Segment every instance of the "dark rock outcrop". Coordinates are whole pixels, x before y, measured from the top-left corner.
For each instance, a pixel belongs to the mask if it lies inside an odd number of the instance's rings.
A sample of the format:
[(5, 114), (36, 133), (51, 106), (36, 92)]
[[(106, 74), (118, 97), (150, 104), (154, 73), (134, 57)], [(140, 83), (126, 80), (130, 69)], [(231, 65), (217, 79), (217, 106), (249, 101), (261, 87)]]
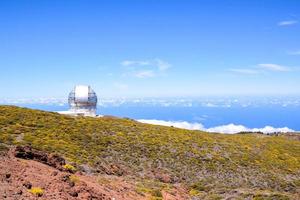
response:
[(44, 152), (33, 149), (29, 146), (18, 146), (13, 150), (13, 154), (15, 157), (30, 160), (34, 160), (43, 163), (60, 170), (63, 170), (63, 165), (65, 165), (66, 164), (65, 159), (55, 154), (48, 154)]

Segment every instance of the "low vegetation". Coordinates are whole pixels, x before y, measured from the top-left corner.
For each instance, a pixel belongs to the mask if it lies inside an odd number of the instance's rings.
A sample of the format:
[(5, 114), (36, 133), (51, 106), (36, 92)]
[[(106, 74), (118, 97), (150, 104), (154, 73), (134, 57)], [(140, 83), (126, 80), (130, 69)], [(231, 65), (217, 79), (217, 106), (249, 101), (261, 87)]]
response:
[(80, 178), (79, 177), (75, 175), (71, 175), (69, 178), (70, 181), (75, 184), (79, 182), (80, 182)]
[[(213, 199), (218, 199), (234, 191), (241, 196), (246, 194), (242, 192), (246, 189), (251, 190), (251, 197), (257, 199), (268, 199), (265, 194), (274, 194), (283, 198), (269, 197), (273, 199), (296, 198), (299, 192), (300, 172), (300, 141), (288, 138), (283, 135), (271, 136), (260, 134), (239, 134), (233, 135), (215, 134), (198, 131), (192, 131), (175, 128), (143, 124), (130, 119), (121, 119), (108, 117), (98, 118), (71, 117), (58, 114), (10, 106), (0, 106), (0, 142), (6, 145), (0, 145), (0, 149), (10, 145), (30, 145), (34, 148), (48, 152), (54, 152), (65, 157), (73, 168), (83, 170), (87, 168), (94, 173), (104, 173), (112, 175), (125, 176), (157, 181), (168, 184), (180, 183), (185, 184), (193, 197), (209, 196)], [(160, 191), (152, 188), (151, 194), (156, 198), (160, 198)], [(267, 191), (255, 196), (254, 191)]]
[(62, 167), (65, 169), (71, 172), (75, 172), (76, 170), (76, 169), (73, 165), (67, 164), (66, 164)]
[(32, 193), (34, 195), (38, 196), (39, 197), (43, 195), (44, 191), (42, 188), (36, 187), (34, 187), (28, 190), (28, 192)]

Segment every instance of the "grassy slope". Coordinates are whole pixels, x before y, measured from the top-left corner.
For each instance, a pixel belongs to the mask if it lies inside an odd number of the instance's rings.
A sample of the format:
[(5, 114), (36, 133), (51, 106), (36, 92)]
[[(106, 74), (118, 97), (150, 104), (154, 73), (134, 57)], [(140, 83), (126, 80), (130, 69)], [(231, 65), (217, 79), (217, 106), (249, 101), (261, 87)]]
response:
[(249, 134), (241, 135), (234, 135), (212, 134), (199, 131), (192, 131), (174, 128), (144, 124), (128, 119), (104, 118), (74, 118), (53, 113), (39, 111), (9, 106), (0, 106), (0, 142), (8, 144), (29, 144), (36, 148), (50, 152), (56, 152), (62, 155), (70, 161), (79, 164), (87, 164), (96, 169), (102, 169), (112, 164), (124, 169), (128, 175), (145, 178), (154, 178), (158, 173), (170, 176), (173, 182), (180, 182), (190, 185), (194, 188), (193, 194), (203, 193), (226, 191), (243, 188), (254, 190), (266, 190), (294, 196), (300, 186), (300, 141), (292, 140), (282, 136), (269, 136)]

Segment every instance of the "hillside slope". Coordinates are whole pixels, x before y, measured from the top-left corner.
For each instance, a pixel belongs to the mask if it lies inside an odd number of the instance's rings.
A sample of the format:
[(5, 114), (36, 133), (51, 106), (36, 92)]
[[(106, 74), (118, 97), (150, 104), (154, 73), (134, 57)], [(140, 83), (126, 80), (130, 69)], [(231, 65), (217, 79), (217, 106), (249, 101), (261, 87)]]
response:
[[(92, 198), (100, 200), (113, 200), (111, 198), (129, 200), (136, 200), (141, 199), (138, 194), (130, 194), (130, 188), (132, 188), (132, 184), (118, 184), (118, 189), (124, 191), (121, 193), (110, 187), (110, 184), (102, 185), (98, 182), (97, 177), (88, 176), (80, 174), (74, 174), (66, 172), (63, 172), (55, 168), (33, 160), (22, 160), (9, 155), (10, 156), (0, 157), (0, 175), (2, 179), (0, 181), (0, 199), (35, 200), (37, 195), (42, 199), (53, 200), (66, 199), (70, 200), (81, 199), (90, 199)], [(38, 187), (41, 193), (36, 193), (37, 189)], [(124, 190), (125, 187), (129, 189)]]
[(180, 184), (187, 188), (189, 195), (195, 199), (221, 199), (225, 198), (242, 199), (300, 199), (300, 141), (283, 136), (269, 136), (258, 134), (243, 134), (233, 135), (215, 134), (139, 123), (133, 120), (109, 117), (97, 118), (75, 118), (58, 114), (9, 106), (0, 106), (0, 142), (6, 145), (30, 145), (34, 148), (45, 152), (56, 153), (66, 158), (68, 162), (84, 172), (95, 174), (103, 174), (126, 177), (136, 182), (138, 191), (142, 193), (150, 193), (159, 200), (161, 195), (153, 193), (153, 191), (171, 188), (175, 185)]

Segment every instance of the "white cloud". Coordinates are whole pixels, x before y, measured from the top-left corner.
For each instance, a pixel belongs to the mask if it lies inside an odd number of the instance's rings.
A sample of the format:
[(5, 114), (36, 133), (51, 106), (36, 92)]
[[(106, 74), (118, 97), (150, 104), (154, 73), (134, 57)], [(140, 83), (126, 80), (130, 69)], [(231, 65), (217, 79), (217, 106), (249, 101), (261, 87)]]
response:
[(228, 71), (241, 74), (246, 74), (250, 75), (259, 74), (268, 71), (279, 72), (283, 72), (298, 71), (298, 68), (296, 67), (290, 67), (282, 65), (275, 64), (269, 63), (261, 63), (263, 64), (258, 64), (257, 66), (250, 68), (233, 68), (228, 70)]
[(179, 128), (187, 129), (192, 130), (203, 130), (204, 128), (202, 124), (200, 123), (191, 123), (184, 121), (173, 121), (155, 120), (146, 120), (142, 119), (137, 121), (144, 123), (158, 125), (167, 126), (171, 126)]
[(144, 70), (142, 71), (138, 71), (134, 73), (134, 76), (138, 78), (145, 78), (154, 77), (156, 74), (151, 70)]
[(125, 60), (120, 63), (123, 66), (151, 66), (158, 69), (158, 70), (163, 71), (169, 69), (171, 66), (171, 64), (161, 59), (160, 59), (156, 58), (158, 59), (142, 60)]
[(157, 65), (159, 70), (162, 71), (164, 71), (170, 68), (171, 66), (171, 64), (167, 62), (160, 59), (155, 59), (156, 65)]
[(220, 107), (218, 105), (208, 102), (207, 103), (203, 103), (202, 106), (207, 107)]
[(134, 65), (145, 66), (150, 65), (150, 62), (148, 61), (143, 61), (129, 60), (124, 60), (126, 61), (122, 61), (121, 64), (123, 66), (130, 66)]
[(287, 128), (289, 127), (275, 128), (271, 126), (266, 126), (263, 128), (258, 129), (256, 128), (252, 129), (252, 131), (257, 132), (259, 131), (265, 133), (280, 132), (284, 132), (282, 133), (289, 132), (294, 132), (294, 130)]
[(298, 23), (298, 21), (294, 20), (288, 20), (286, 21), (282, 21), (278, 22), (278, 24), (276, 25), (281, 26), (289, 26), (294, 25)]
[(137, 121), (144, 123), (157, 125), (170, 126), (186, 129), (193, 130), (200, 130), (209, 132), (220, 133), (233, 134), (241, 132), (261, 132), (265, 133), (284, 132), (294, 132), (294, 130), (287, 128), (289, 127), (275, 128), (271, 126), (266, 126), (262, 128), (248, 128), (242, 125), (238, 125), (232, 124), (218, 126), (209, 128), (205, 128), (201, 123), (191, 123), (184, 121), (174, 121), (154, 120), (148, 120), (142, 119)]
[(234, 68), (236, 69), (232, 68), (234, 69), (229, 69), (229, 71), (237, 73), (246, 74), (258, 74), (260, 71), (253, 69), (248, 69)]
[(258, 67), (266, 70), (273, 71), (284, 72), (291, 71), (291, 68), (286, 66), (275, 64), (258, 64)]
[(232, 134), (236, 133), (241, 132), (249, 131), (249, 129), (244, 126), (240, 125), (230, 124), (226, 125), (223, 125), (219, 126), (206, 129), (206, 131), (211, 132), (223, 133)]
[(284, 132), (293, 132), (295, 131), (286, 127), (280, 128), (275, 128), (271, 126), (266, 126), (263, 128), (252, 128), (254, 129), (248, 128), (242, 125), (228, 124), (229, 125), (225, 125), (209, 128), (205, 130), (209, 132), (225, 133), (232, 134), (240, 132), (261, 132), (265, 133)]
[(158, 59), (140, 60), (125, 60), (120, 63), (123, 66), (127, 67), (127, 71), (129, 71), (129, 73), (124, 73), (125, 75), (128, 74), (132, 75), (138, 78), (147, 78), (152, 77), (163, 74), (166, 71), (171, 67), (171, 64), (161, 59), (160, 59), (156, 58)]

